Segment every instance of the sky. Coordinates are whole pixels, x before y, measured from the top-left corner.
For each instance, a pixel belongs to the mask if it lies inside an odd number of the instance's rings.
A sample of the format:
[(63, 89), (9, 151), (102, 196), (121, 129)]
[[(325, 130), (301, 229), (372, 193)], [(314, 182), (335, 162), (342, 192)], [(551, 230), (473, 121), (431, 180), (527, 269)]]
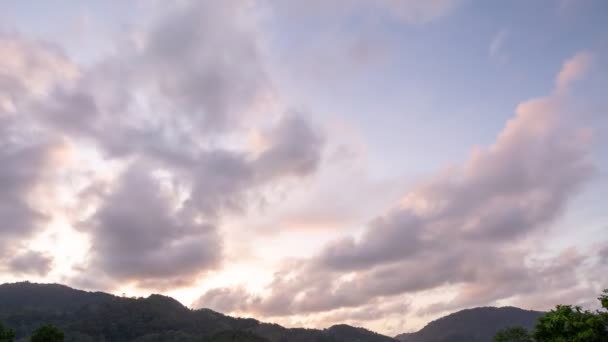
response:
[(99, 290), (125, 296), (170, 295), (192, 308), (206, 308), (290, 326), (324, 327), (343, 322), (391, 335), (417, 330), (435, 318), (467, 307), (509, 305), (544, 311), (559, 303), (593, 307), (595, 298), (608, 283), (608, 213), (604, 199), (608, 191), (608, 2), (601, 0), (369, 0), (85, 1), (67, 0), (47, 1), (0, 0), (0, 282), (55, 282), (86, 290)]

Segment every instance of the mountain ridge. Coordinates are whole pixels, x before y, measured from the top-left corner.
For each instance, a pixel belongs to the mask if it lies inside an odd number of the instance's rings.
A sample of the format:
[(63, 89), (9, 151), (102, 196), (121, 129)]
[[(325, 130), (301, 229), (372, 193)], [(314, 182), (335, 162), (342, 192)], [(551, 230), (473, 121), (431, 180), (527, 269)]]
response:
[[(499, 331), (508, 327), (521, 326), (529, 330), (532, 329), (537, 319), (545, 313), (540, 311), (526, 310), (512, 306), (498, 307), (493, 307), (487, 306), (461, 310), (439, 318), (430, 322), (417, 332), (400, 334), (394, 337), (399, 341), (404, 342), (479, 342), (492, 341), (493, 336)], [(473, 330), (469, 328), (472, 325), (476, 325), (477, 329)]]
[[(39, 325), (51, 323), (66, 331), (66, 341), (90, 342), (105, 341), (135, 341), (139, 342), (156, 341), (212, 342), (231, 341), (274, 342), (403, 342), (460, 341), (455, 339), (441, 340), (431, 332), (438, 324), (442, 330), (446, 325), (444, 318), (463, 316), (460, 312), (443, 317), (430, 323), (418, 332), (390, 337), (359, 327), (342, 324), (337, 324), (324, 329), (286, 328), (274, 323), (265, 323), (253, 318), (232, 317), (206, 308), (192, 310), (171, 297), (157, 294), (152, 294), (145, 298), (121, 297), (102, 292), (90, 292), (76, 289), (60, 284), (40, 284), (28, 282), (0, 284), (0, 322), (16, 330), (18, 338), (23, 338)], [(495, 309), (501, 311), (502, 308), (478, 308), (463, 310), (464, 314), (477, 310)], [(523, 320), (526, 327), (534, 323), (526, 316)], [(526, 311), (512, 307), (508, 310), (512, 310)], [(483, 339), (466, 341), (487, 341)]]

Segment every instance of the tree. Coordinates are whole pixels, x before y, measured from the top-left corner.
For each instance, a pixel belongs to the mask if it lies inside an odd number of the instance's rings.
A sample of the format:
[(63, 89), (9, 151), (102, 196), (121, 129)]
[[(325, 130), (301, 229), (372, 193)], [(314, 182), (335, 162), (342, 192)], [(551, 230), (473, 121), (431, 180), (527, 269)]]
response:
[(537, 321), (533, 336), (537, 342), (604, 342), (608, 341), (608, 332), (605, 319), (603, 318), (604, 314), (599, 312), (595, 313), (587, 310), (583, 310), (580, 306), (559, 305)]
[(51, 325), (44, 325), (35, 330), (31, 338), (30, 337), (30, 342), (64, 342), (64, 333), (56, 327)]
[(539, 342), (608, 342), (608, 299), (608, 288), (598, 298), (604, 311), (595, 311), (583, 310), (580, 306), (562, 305), (557, 305), (556, 308), (538, 319), (537, 323), (531, 337), (524, 328), (509, 328), (499, 332), (494, 338), (494, 342), (530, 342), (534, 341)]
[[(604, 309), (608, 310), (608, 289), (605, 289), (598, 299)], [(604, 312), (603, 314), (605, 315), (608, 314)]]
[(507, 328), (500, 331), (496, 334), (493, 340), (495, 342), (531, 342), (533, 341), (530, 335), (526, 329), (522, 327), (510, 327), (512, 328)]
[(15, 337), (15, 333), (14, 330), (7, 328), (5, 328), (0, 322), (0, 342), (13, 342)]

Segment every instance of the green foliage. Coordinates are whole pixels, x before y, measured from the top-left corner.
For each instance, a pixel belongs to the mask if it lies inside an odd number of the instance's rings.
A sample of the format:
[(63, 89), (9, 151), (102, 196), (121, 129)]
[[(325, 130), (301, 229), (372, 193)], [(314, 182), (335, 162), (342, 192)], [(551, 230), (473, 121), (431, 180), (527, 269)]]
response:
[(0, 322), (0, 342), (13, 342), (15, 337), (15, 333), (14, 330), (7, 328), (5, 328)]
[(598, 299), (599, 300), (601, 304), (604, 309), (608, 310), (608, 289), (605, 289)]
[(605, 319), (604, 317), (605, 313), (595, 312), (584, 310), (577, 306), (563, 305), (558, 305), (556, 308), (538, 320), (533, 336), (537, 342), (603, 342), (608, 341), (608, 332)]
[(30, 337), (30, 342), (64, 342), (64, 334), (61, 330), (54, 326), (50, 325), (45, 325), (35, 330), (31, 338)]
[(533, 341), (530, 335), (526, 329), (522, 327), (512, 327), (500, 331), (496, 334), (493, 340), (495, 342), (531, 342)]
[[(494, 337), (494, 342), (520, 341), (553, 342), (608, 342), (608, 312), (604, 311), (595, 311), (583, 310), (580, 306), (563, 305), (559, 305), (550, 312), (539, 318), (533, 332), (532, 339), (528, 336), (526, 330), (514, 328), (501, 331)], [(604, 290), (602, 295), (598, 298), (603, 308), (608, 310), (608, 290)]]

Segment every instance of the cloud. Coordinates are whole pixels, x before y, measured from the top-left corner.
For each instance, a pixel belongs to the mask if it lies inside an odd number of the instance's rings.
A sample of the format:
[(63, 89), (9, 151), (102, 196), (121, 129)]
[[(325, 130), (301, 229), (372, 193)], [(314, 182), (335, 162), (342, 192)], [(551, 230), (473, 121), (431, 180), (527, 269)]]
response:
[(3, 58), (0, 62), (0, 117), (9, 113), (14, 113), (20, 105), (35, 96), (42, 97), (46, 95), (53, 86), (62, 81), (72, 79), (78, 76), (79, 72), (76, 66), (71, 63), (56, 46), (46, 43), (29, 39), (15, 33), (0, 32), (0, 54)]
[(0, 160), (3, 166), (0, 170), (0, 185), (3, 190), (0, 196), (0, 217), (3, 249), (8, 247), (9, 241), (29, 236), (46, 218), (45, 214), (33, 207), (29, 198), (30, 193), (42, 176), (45, 165), (47, 154), (46, 146), (35, 146), (27, 147), (15, 146), (5, 142), (0, 145)]
[(203, 145), (225, 133), (247, 128), (248, 116), (261, 99), (275, 96), (273, 86), (266, 75), (258, 40), (256, 24), (252, 10), (245, 2), (192, 2), (176, 3), (158, 10), (162, 14), (134, 30), (134, 40), (120, 43), (121, 53), (108, 57), (92, 67), (73, 82), (53, 89), (52, 99), (38, 104), (36, 111), (44, 113), (43, 119), (51, 126), (76, 137), (89, 139), (111, 155), (120, 157), (133, 153), (144, 153), (179, 159), (191, 157), (192, 150), (181, 151), (184, 146)]
[(458, 0), (433, 0), (429, 1), (411, 0), (400, 1), (390, 0), (382, 0), (377, 2), (378, 6), (382, 7), (394, 15), (406, 22), (412, 24), (417, 24), (426, 23), (444, 16), (456, 9), (464, 1)]
[(576, 81), (582, 78), (587, 71), (591, 66), (594, 57), (592, 53), (588, 51), (581, 51), (565, 62), (556, 79), (556, 91), (561, 93), (567, 91), (572, 82)]
[(491, 41), (489, 49), (489, 53), (490, 57), (495, 58), (499, 58), (503, 60), (506, 58), (503, 52), (505, 42), (509, 35), (509, 30), (503, 29), (496, 33), (493, 37)]
[(315, 16), (322, 15), (347, 15), (354, 12), (363, 11), (379, 11), (394, 17), (404, 23), (412, 25), (419, 24), (424, 24), (440, 18), (449, 14), (466, 1), (460, 0), (382, 0), (372, 1), (350, 0), (337, 3), (315, 0), (304, 3), (297, 1), (281, 1), (271, 2), (274, 7), (284, 13), (289, 13), (299, 15), (307, 15), (314, 14)]
[[(302, 177), (315, 170), (318, 163), (322, 146), (317, 138), (318, 134), (304, 121), (296, 117), (285, 117), (273, 131), (279, 139), (271, 139), (268, 149), (255, 158), (248, 154), (219, 149), (203, 150), (186, 164), (171, 164), (166, 161), (146, 158), (129, 166), (110, 193), (100, 199), (101, 205), (92, 217), (80, 225), (84, 231), (92, 233), (93, 243), (91, 266), (102, 271), (112, 279), (133, 281), (144, 286), (155, 287), (155, 282), (164, 286), (192, 283), (200, 274), (219, 267), (223, 252), (218, 226), (225, 214), (240, 214), (248, 208), (248, 199), (256, 195), (257, 189), (289, 177)], [(154, 176), (158, 171), (168, 173), (167, 183)], [(283, 121), (292, 122), (286, 125)]]
[(197, 222), (191, 217), (180, 217), (171, 200), (170, 194), (164, 194), (158, 183), (151, 175), (152, 168), (136, 164), (128, 169), (116, 185), (114, 190), (103, 199), (103, 204), (89, 220), (82, 224), (92, 231), (94, 244), (91, 263), (92, 269), (101, 271), (119, 280), (128, 280), (144, 283), (154, 280), (161, 279), (163, 283), (184, 282), (184, 277), (196, 277), (200, 272), (216, 267), (220, 260), (220, 241), (214, 226), (204, 222)]
[(25, 251), (11, 258), (8, 264), (9, 270), (15, 274), (35, 274), (41, 276), (48, 274), (52, 267), (53, 258), (43, 253), (35, 251)]
[[(454, 300), (432, 310), (436, 311), (490, 303), (509, 298), (518, 293), (538, 293), (545, 286), (557, 291), (576, 284), (574, 272), (583, 260), (573, 251), (537, 263), (529, 260), (533, 252), (526, 247), (526, 240), (536, 238), (562, 214), (568, 203), (591, 177), (594, 169), (589, 156), (589, 133), (577, 126), (571, 114), (563, 111), (565, 99), (559, 91), (551, 96), (529, 100), (520, 104), (492, 145), (475, 148), (465, 163), (451, 166), (428, 180), (419, 182), (396, 206), (370, 223), (361, 235), (345, 237), (328, 243), (319, 254), (310, 258), (287, 263), (269, 284), (267, 296), (252, 296), (247, 310), (266, 316), (288, 316), (365, 306), (376, 299), (458, 285), (459, 290)], [(569, 73), (573, 62), (566, 62), (560, 74)], [(571, 283), (556, 283), (556, 279), (574, 279)], [(560, 87), (565, 83), (558, 81), (556, 87)], [(231, 293), (225, 290), (219, 294)]]
[(603, 263), (608, 263), (608, 245), (607, 245), (603, 247), (602, 247), (599, 252), (600, 261)]
[(296, 114), (284, 116), (277, 124), (275, 128), (266, 134), (266, 139), (270, 146), (260, 154), (254, 166), (260, 178), (272, 178), (286, 175), (305, 176), (314, 172), (321, 160), (321, 156), (320, 152), (324, 143), (324, 139), (315, 127), (312, 127), (309, 123), (303, 116)]
[[(592, 169), (586, 156), (586, 140), (578, 131), (572, 132), (560, 123), (558, 103), (551, 99), (541, 99), (527, 102), (519, 106), (515, 118), (511, 120), (500, 134), (496, 143), (488, 148), (475, 150), (468, 161), (459, 167), (453, 167), (428, 182), (421, 184), (404, 197), (401, 207), (374, 221), (359, 241), (345, 240), (326, 247), (322, 259), (328, 266), (349, 268), (368, 267), (379, 263), (396, 261), (419, 254), (425, 249), (441, 247), (443, 239), (464, 239), (468, 241), (490, 241), (500, 239), (507, 242), (549, 222), (559, 214), (570, 197), (590, 175)], [(568, 141), (563, 141), (564, 137), (571, 137)]]
[[(130, 283), (140, 287), (166, 288), (191, 284), (200, 276), (219, 267), (224, 256), (221, 226), (225, 215), (247, 212), (251, 202), (262, 197), (263, 190), (287, 179), (305, 177), (315, 172), (321, 160), (324, 143), (323, 134), (302, 115), (286, 109), (266, 74), (254, 4), (246, 2), (191, 2), (176, 3), (162, 9), (148, 22), (134, 28), (133, 40), (118, 42), (119, 52), (85, 68), (78, 68), (56, 48), (16, 36), (0, 40), (0, 50), (9, 57), (0, 62), (9, 66), (0, 70), (0, 101), (2, 114), (10, 112), (11, 118), (0, 116), (3, 130), (19, 132), (0, 142), (0, 158), (6, 166), (0, 172), (0, 180), (8, 189), (0, 197), (3, 236), (15, 236), (15, 242), (29, 236), (45, 217), (45, 206), (29, 204), (28, 191), (53, 173), (45, 169), (46, 142), (32, 146), (12, 141), (23, 132), (33, 132), (50, 141), (69, 141), (89, 161), (110, 171), (95, 167), (89, 172), (106, 174), (79, 174), (84, 170), (62, 170), (79, 180), (60, 189), (82, 200), (72, 208), (59, 208), (72, 218), (78, 230), (90, 235), (91, 244), (87, 262), (73, 270), (77, 273), (94, 270), (102, 281), (93, 281), (77, 274), (67, 281), (109, 288), (120, 283)], [(268, 143), (263, 151), (255, 151), (241, 139), (251, 130), (261, 128)], [(265, 113), (264, 100), (281, 104)]]
[(235, 287), (233, 288), (218, 288), (210, 290), (196, 300), (191, 306), (195, 308), (208, 308), (223, 313), (238, 312), (249, 307), (252, 298), (243, 287)]
[(271, 87), (267, 78), (261, 61), (255, 24), (246, 14), (253, 14), (255, 8), (245, 2), (236, 1), (232, 2), (191, 2), (171, 8), (168, 15), (163, 15), (154, 25), (141, 35), (140, 47), (133, 57), (139, 61), (135, 78), (143, 82), (167, 104), (190, 115), (193, 123), (202, 131), (227, 129), (238, 124), (242, 114), (248, 105)]
[(35, 252), (27, 252), (29, 240), (34, 238), (48, 227), (53, 215), (44, 204), (56, 180), (55, 175), (62, 170), (64, 161), (58, 152), (63, 146), (62, 138), (42, 128), (37, 119), (38, 112), (32, 109), (32, 103), (47, 101), (54, 88), (66, 82), (71, 82), (79, 76), (79, 69), (69, 61), (56, 46), (27, 38), (15, 33), (0, 33), (0, 53), (3, 57), (0, 63), (0, 136), (0, 185), (3, 190), (0, 196), (0, 266), (10, 270), (15, 275), (47, 274), (52, 264), (48, 256)]

